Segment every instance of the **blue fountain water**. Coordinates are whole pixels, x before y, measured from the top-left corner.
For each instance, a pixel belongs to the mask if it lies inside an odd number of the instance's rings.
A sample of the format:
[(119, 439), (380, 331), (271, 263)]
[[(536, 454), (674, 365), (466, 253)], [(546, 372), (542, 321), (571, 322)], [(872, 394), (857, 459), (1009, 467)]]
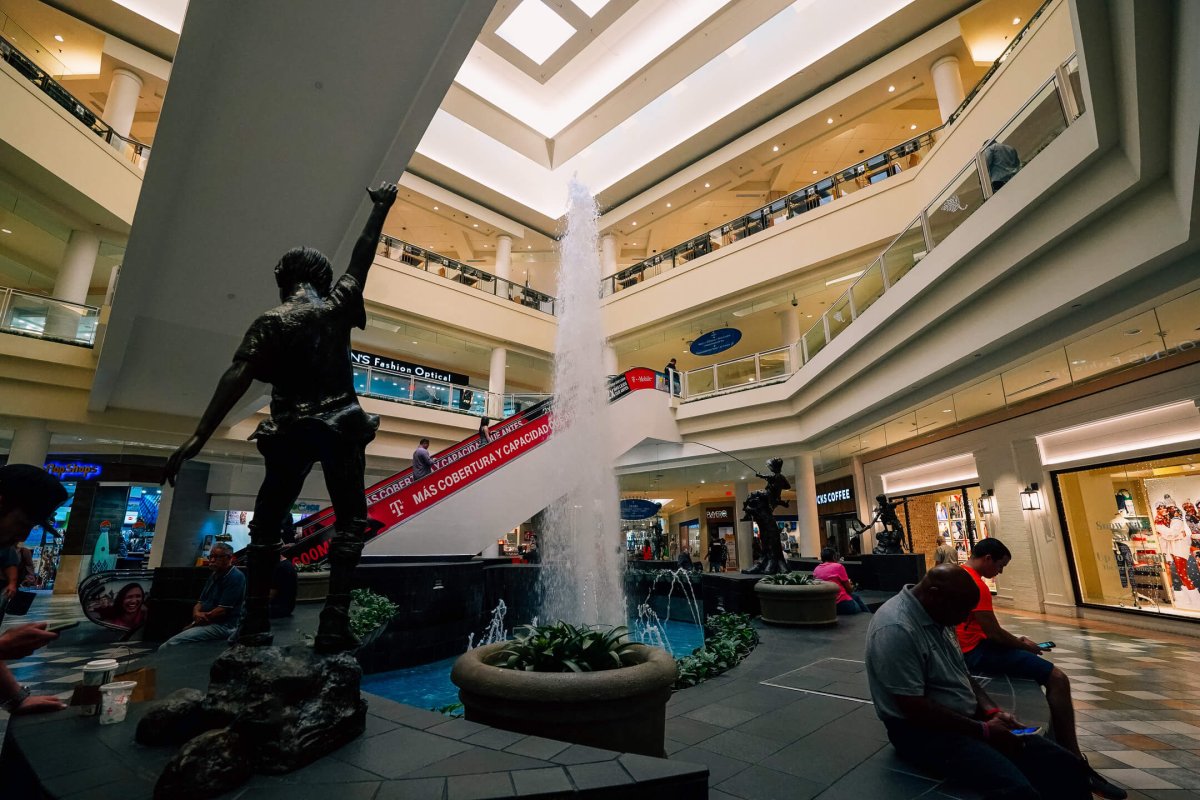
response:
[[(458, 689), (450, 680), (450, 672), (456, 657), (452, 657), (416, 667), (364, 676), (362, 683), (363, 690), (401, 703), (425, 709), (437, 709), (458, 702)], [(660, 622), (664, 639), (669, 642), (671, 653), (676, 657), (687, 655), (704, 643), (702, 627), (694, 624), (669, 620)], [(643, 625), (641, 630), (631, 622), (630, 626), (631, 636), (635, 640), (657, 645), (653, 638), (658, 632), (647, 633)]]

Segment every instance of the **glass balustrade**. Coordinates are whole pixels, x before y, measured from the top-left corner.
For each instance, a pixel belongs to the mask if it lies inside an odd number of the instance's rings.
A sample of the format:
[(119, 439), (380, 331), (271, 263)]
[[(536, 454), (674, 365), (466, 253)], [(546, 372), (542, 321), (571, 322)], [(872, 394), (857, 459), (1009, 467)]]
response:
[(389, 260), (433, 274), (471, 289), (485, 293), (552, 316), (556, 314), (557, 301), (554, 297), (531, 288), (496, 276), (484, 271), (384, 234), (377, 247), (377, 254)]
[(99, 319), (99, 309), (92, 306), (77, 304), (11, 289), (0, 289), (0, 332), (50, 340), (85, 347), (94, 347)]
[[(814, 357), (947, 238), (1069, 125), (1084, 102), (1073, 95), (1078, 89), (1076, 56), (1072, 56), (1012, 117), (903, 232), (888, 245), (878, 259), (869, 264), (842, 295), (799, 338), (798, 364), (787, 363), (785, 375), (790, 375)], [(687, 372), (684, 396), (685, 400), (779, 378), (777, 361), (764, 373), (764, 353)], [(1092, 361), (1078, 363), (1066, 352), (1053, 356), (1053, 365), (1042, 365), (1041, 377), (1024, 373), (1002, 376), (1002, 394), (1024, 393), (1032, 397), (1071, 380), (1072, 367), (1089, 363), (1092, 370), (1101, 369)], [(913, 417), (910, 435), (944, 424), (946, 408), (931, 409)], [(893, 440), (898, 431), (910, 431), (908, 423), (897, 423), (890, 428)], [(841, 181), (858, 178), (853, 169), (834, 177)], [(813, 187), (819, 197), (825, 181)], [(964, 399), (967, 408), (979, 400)], [(768, 352), (786, 354), (787, 347)], [(746, 225), (731, 232), (750, 230)], [(1142, 349), (1154, 344), (1149, 339)], [(1168, 348), (1164, 339), (1158, 343)]]
[(476, 416), (487, 414), (490, 399), (496, 396), (486, 390), (422, 378), (401, 375), (367, 367), (355, 366), (353, 372), (355, 391), (362, 396), (397, 402), (419, 405)]

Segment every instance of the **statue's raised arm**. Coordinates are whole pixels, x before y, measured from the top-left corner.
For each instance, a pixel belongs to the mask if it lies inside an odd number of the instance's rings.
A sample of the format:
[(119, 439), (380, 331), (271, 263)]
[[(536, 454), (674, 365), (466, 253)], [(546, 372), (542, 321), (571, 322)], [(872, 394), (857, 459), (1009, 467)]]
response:
[(383, 225), (389, 210), (394, 203), (397, 196), (397, 188), (394, 184), (385, 182), (375, 189), (367, 190), (373, 205), (370, 215), (356, 243), (346, 272), (364, 285), (377, 248)]

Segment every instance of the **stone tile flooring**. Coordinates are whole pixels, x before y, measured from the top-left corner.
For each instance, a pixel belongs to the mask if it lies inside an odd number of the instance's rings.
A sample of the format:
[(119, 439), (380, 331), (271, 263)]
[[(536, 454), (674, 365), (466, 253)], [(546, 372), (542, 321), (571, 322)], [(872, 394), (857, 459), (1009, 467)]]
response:
[[(980, 795), (914, 770), (896, 758), (869, 700), (862, 661), (868, 616), (843, 617), (835, 630), (805, 631), (760, 626), (762, 643), (746, 661), (722, 677), (674, 694), (668, 707), (667, 748), (671, 758), (708, 765), (711, 798), (819, 798), (823, 800), (972, 799)], [(1132, 800), (1182, 800), (1200, 795), (1200, 641), (1167, 635), (1149, 636), (1138, 628), (999, 611), (1008, 630), (1059, 645), (1048, 657), (1071, 676), (1081, 744), (1094, 767), (1129, 790)], [(993, 698), (1026, 720), (1044, 725), (1048, 717), (1043, 696), (1034, 684), (1000, 678), (986, 683)]]

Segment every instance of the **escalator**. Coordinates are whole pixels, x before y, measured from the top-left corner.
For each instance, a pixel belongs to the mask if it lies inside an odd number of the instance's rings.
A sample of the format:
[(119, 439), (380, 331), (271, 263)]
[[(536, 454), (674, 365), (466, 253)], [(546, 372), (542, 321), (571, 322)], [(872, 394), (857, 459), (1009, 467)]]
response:
[[(414, 481), (411, 467), (366, 489), (372, 538), (364, 552), (368, 555), (475, 555), (504, 533), (552, 503), (566, 491), (566, 466), (575, 455), (561, 452), (552, 437), (551, 402), (547, 399), (491, 427), (491, 440), (485, 444), (475, 435), (433, 456), (434, 473)], [(679, 442), (664, 375), (642, 367), (609, 378), (609, 413), (614, 415), (611, 459), (647, 439)], [(283, 554), (299, 565), (325, 561), (335, 525), (333, 508), (327, 508), (300, 522), (297, 542), (286, 547)]]

